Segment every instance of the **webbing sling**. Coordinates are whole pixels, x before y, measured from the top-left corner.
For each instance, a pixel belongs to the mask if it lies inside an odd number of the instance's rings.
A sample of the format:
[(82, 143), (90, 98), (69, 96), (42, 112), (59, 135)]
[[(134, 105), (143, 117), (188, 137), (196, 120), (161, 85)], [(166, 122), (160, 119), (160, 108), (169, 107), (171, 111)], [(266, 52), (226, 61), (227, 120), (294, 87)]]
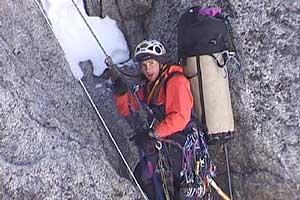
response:
[(166, 65), (165, 64), (162, 68), (162, 71), (159, 76), (154, 83), (152, 87), (149, 91), (150, 92), (146, 91), (145, 93), (147, 97), (146, 100), (147, 98), (147, 103), (149, 106), (150, 102), (153, 103), (154, 103), (153, 99), (155, 99), (155, 101), (158, 95), (159, 90), (163, 84), (165, 80), (165, 76), (169, 70), (170, 66)]
[[(170, 65), (169, 67), (168, 65), (167, 70), (164, 70), (159, 78), (158, 80), (157, 78), (157, 84), (153, 84), (155, 85), (151, 88), (151, 94), (150, 92), (148, 96), (147, 94), (147, 103), (155, 103), (158, 97), (159, 92), (162, 86), (164, 85), (165, 94), (167, 91), (166, 89), (168, 81), (175, 76), (179, 75), (183, 75), (184, 77), (184, 73), (183, 72), (175, 71), (168, 74), (169, 69), (170, 69)], [(168, 73), (167, 77), (164, 76)]]

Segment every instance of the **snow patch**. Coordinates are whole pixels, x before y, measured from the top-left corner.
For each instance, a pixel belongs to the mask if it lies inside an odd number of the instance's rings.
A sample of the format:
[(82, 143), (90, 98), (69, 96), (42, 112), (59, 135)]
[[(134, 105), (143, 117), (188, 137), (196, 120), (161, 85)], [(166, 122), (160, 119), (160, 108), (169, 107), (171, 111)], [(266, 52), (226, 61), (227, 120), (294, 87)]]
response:
[[(89, 60), (93, 63), (93, 74), (96, 76), (100, 76), (106, 67), (104, 61), (106, 56), (82, 18), (80, 14), (71, 0), (41, 0), (43, 8), (51, 23), (54, 32), (63, 50), (71, 68), (73, 75), (78, 79), (82, 79), (83, 73), (79, 66), (79, 62)], [(112, 57), (114, 63), (120, 63), (129, 60), (129, 50), (123, 34), (117, 26), (116, 21), (107, 16), (103, 18), (97, 17), (91, 17), (86, 14), (82, 0), (74, 0), (74, 2), (77, 6), (93, 31), (104, 50), (108, 55)]]

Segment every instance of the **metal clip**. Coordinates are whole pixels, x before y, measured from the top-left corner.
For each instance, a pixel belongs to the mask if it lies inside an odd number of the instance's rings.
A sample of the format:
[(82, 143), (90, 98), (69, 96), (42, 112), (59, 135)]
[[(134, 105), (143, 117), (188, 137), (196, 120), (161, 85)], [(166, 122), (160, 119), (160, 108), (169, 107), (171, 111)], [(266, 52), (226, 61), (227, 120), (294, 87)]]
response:
[(153, 127), (155, 122), (155, 118), (154, 117), (149, 126), (150, 129), (154, 128)]
[(132, 89), (134, 93), (137, 93), (139, 91), (140, 87), (140, 85), (138, 84), (136, 84), (132, 86)]
[(225, 54), (226, 61), (224, 65), (225, 66), (232, 61), (236, 64), (239, 70), (241, 70), (241, 65), (239, 61), (236, 56), (236, 54), (237, 53), (233, 52), (226, 50), (227, 51), (223, 51), (222, 54)]
[(158, 140), (157, 139), (155, 146), (157, 149), (157, 150), (161, 150), (162, 148), (162, 142)]

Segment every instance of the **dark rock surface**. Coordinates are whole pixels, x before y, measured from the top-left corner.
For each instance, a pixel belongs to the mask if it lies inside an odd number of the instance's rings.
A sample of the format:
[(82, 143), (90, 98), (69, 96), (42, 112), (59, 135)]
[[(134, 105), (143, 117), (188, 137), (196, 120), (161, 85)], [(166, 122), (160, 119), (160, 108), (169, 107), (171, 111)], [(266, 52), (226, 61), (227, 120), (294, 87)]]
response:
[[(145, 26), (144, 22), (147, 14), (151, 8), (152, 0), (130, 0), (120, 1), (102, 0), (102, 14), (110, 16), (117, 21), (120, 28), (123, 32), (127, 40), (131, 53), (134, 49), (134, 48), (138, 42), (146, 38)], [(88, 0), (86, 1), (90, 2), (93, 0)]]

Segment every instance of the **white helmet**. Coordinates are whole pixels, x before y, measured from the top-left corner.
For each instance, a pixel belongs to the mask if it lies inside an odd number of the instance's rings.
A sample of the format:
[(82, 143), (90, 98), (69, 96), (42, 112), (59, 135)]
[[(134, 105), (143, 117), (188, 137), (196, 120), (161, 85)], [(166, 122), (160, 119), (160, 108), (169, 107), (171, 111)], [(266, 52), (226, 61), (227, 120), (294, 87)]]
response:
[(167, 59), (166, 54), (166, 50), (162, 43), (156, 40), (144, 40), (136, 46), (134, 56), (136, 61), (141, 62), (148, 59), (154, 59), (162, 63), (165, 63)]

